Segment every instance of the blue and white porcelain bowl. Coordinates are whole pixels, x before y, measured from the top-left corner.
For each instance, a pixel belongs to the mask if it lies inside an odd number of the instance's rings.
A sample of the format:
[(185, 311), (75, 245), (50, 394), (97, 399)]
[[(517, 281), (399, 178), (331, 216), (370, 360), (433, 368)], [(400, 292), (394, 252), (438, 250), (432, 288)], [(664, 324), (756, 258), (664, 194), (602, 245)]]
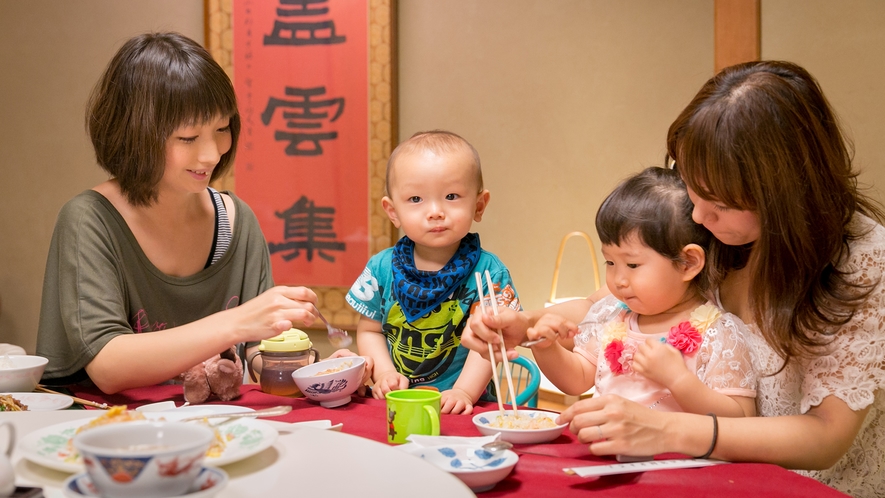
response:
[(365, 365), (365, 359), (358, 356), (349, 356), (325, 360), (302, 367), (291, 374), (297, 386), (306, 397), (319, 403), (323, 406), (329, 408), (345, 405), (351, 401), (351, 396), (361, 384)]
[(423, 447), (412, 444), (401, 447), (402, 449), (429, 462), (459, 478), (474, 492), (480, 492), (490, 490), (499, 482), (508, 476), (518, 461), (518, 455), (509, 450), (488, 451), (480, 446), (459, 444)]

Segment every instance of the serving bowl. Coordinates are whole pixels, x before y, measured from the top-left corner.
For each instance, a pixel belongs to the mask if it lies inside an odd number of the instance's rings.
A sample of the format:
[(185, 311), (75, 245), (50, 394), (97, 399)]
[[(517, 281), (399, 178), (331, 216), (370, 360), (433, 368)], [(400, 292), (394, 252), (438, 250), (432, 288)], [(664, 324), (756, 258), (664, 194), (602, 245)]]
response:
[(32, 355), (11, 355), (7, 356), (0, 356), (0, 392), (32, 392), (38, 385), (49, 359), (40, 356)]
[(427, 461), (459, 478), (474, 492), (480, 492), (490, 490), (509, 474), (518, 461), (518, 455), (510, 450), (489, 451), (480, 446), (467, 444), (456, 444), (424, 447), (412, 444), (401, 447), (406, 451)]
[(307, 398), (319, 402), (321, 406), (329, 408), (345, 405), (351, 401), (351, 396), (361, 384), (365, 367), (365, 359), (358, 356), (349, 356), (325, 360), (302, 367), (291, 374), (297, 386)]
[(73, 444), (82, 456), (86, 470), (93, 484), (103, 497), (150, 498), (182, 495), (190, 488), (202, 470), (201, 464), (214, 437), (213, 431), (203, 424), (160, 421), (142, 421), (100, 426), (82, 431), (73, 438)]
[[(479, 432), (484, 435), (492, 435), (500, 433), (500, 439), (516, 444), (534, 444), (552, 441), (561, 435), (567, 424), (555, 424), (558, 413), (535, 410), (519, 409), (518, 414), (520, 421), (526, 424), (537, 424), (545, 418), (549, 418), (553, 425), (545, 428), (537, 428), (493, 427), (500, 415), (500, 411), (489, 411), (475, 414), (472, 420)], [(504, 410), (505, 418), (514, 416), (513, 410)]]

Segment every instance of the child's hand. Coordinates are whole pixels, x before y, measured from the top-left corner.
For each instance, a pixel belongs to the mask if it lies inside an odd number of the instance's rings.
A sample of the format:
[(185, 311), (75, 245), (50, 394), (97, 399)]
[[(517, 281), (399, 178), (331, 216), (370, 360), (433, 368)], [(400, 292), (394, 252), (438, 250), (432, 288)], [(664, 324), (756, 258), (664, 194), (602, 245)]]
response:
[(381, 374), (377, 377), (372, 390), (373, 398), (382, 400), (385, 399), (385, 395), (389, 392), (408, 388), (409, 382), (407, 378), (394, 370), (392, 370)]
[[(357, 395), (365, 397), (366, 395), (366, 391), (369, 383), (372, 377), (374, 366), (374, 359), (370, 356), (362, 356), (365, 361), (365, 367), (363, 376), (360, 387), (357, 390)], [(356, 354), (348, 349), (338, 349), (330, 355), (328, 359), (352, 356), (357, 356)]]
[(547, 340), (532, 346), (532, 348), (543, 349), (549, 347), (555, 342), (560, 339), (569, 339), (575, 336), (578, 330), (574, 323), (555, 313), (548, 313), (539, 318), (533, 327), (528, 328), (526, 334), (529, 341), (537, 340), (542, 338)]
[(473, 401), (470, 395), (461, 389), (455, 388), (441, 392), (441, 413), (446, 414), (472, 414)]
[(633, 357), (633, 370), (649, 379), (659, 383), (668, 388), (674, 385), (679, 378), (686, 374), (691, 375), (685, 364), (680, 351), (666, 343), (662, 343), (659, 339), (650, 339), (640, 345)]

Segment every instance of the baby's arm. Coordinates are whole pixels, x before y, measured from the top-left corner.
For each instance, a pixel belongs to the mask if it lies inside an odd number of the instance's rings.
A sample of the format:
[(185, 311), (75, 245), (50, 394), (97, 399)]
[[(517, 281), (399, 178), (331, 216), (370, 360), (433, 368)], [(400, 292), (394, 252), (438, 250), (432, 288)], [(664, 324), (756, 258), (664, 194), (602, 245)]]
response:
[(460, 374), (452, 389), (441, 392), (441, 413), (470, 414), (474, 404), (482, 394), (492, 377), (491, 363), (474, 351), (470, 351)]
[(634, 371), (666, 387), (680, 406), (687, 412), (701, 414), (714, 413), (719, 416), (728, 417), (755, 416), (755, 402), (753, 398), (744, 396), (728, 396), (712, 389), (701, 381), (696, 375), (687, 368), (679, 350), (656, 339), (649, 339), (640, 346), (632, 359)]
[(534, 339), (547, 338), (548, 340), (532, 346), (533, 355), (539, 367), (544, 374), (555, 386), (566, 394), (578, 395), (583, 393), (595, 385), (596, 366), (577, 352), (566, 349), (558, 339), (574, 337), (574, 330), (570, 327), (564, 327), (557, 321), (551, 327), (546, 326), (546, 321), (543, 317), (536, 322), (533, 328), (535, 333), (528, 337)]
[(384, 399), (387, 392), (409, 388), (408, 379), (397, 371), (390, 357), (386, 338), (382, 332), (382, 327), (380, 322), (362, 316), (357, 326), (357, 344), (360, 355), (370, 357), (374, 363), (374, 371), (372, 376), (374, 383), (372, 391), (373, 397), (377, 399)]

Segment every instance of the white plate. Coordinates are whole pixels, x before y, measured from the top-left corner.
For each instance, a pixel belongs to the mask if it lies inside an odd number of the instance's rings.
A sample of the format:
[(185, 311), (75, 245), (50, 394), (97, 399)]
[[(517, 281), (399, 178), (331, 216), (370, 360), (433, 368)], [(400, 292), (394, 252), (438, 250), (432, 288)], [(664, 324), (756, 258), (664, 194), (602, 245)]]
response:
[(252, 408), (233, 405), (210, 405), (189, 405), (165, 410), (155, 411), (149, 409), (145, 410), (135, 410), (142, 412), (146, 418), (153, 419), (163, 419), (171, 421), (180, 420), (184, 418), (230, 413), (255, 411)]
[[(84, 468), (81, 460), (69, 442), (79, 427), (87, 423), (87, 419), (79, 419), (50, 426), (30, 433), (20, 440), (18, 447), (24, 458), (39, 465), (66, 472), (83, 472)], [(256, 454), (272, 445), (279, 434), (275, 429), (262, 421), (249, 418), (242, 418), (214, 426), (228, 442), (225, 451), (218, 457), (205, 457), (204, 465), (217, 467), (236, 462)], [(154, 412), (145, 415), (152, 419), (169, 412)], [(192, 412), (184, 411), (190, 415)], [(243, 407), (237, 407), (240, 411)]]
[(59, 394), (39, 393), (31, 393), (14, 392), (12, 393), (0, 393), (1, 394), (10, 395), (28, 407), (28, 411), (50, 411), (66, 409), (72, 405), (73, 399), (69, 396)]
[[(178, 496), (181, 498), (207, 498), (213, 496), (222, 490), (226, 485), (228, 481), (228, 475), (222, 470), (209, 467), (204, 467), (191, 487), (186, 494)], [(90, 476), (84, 472), (70, 477), (64, 482), (62, 489), (65, 496), (71, 498), (96, 497), (100, 496), (92, 483)]]

